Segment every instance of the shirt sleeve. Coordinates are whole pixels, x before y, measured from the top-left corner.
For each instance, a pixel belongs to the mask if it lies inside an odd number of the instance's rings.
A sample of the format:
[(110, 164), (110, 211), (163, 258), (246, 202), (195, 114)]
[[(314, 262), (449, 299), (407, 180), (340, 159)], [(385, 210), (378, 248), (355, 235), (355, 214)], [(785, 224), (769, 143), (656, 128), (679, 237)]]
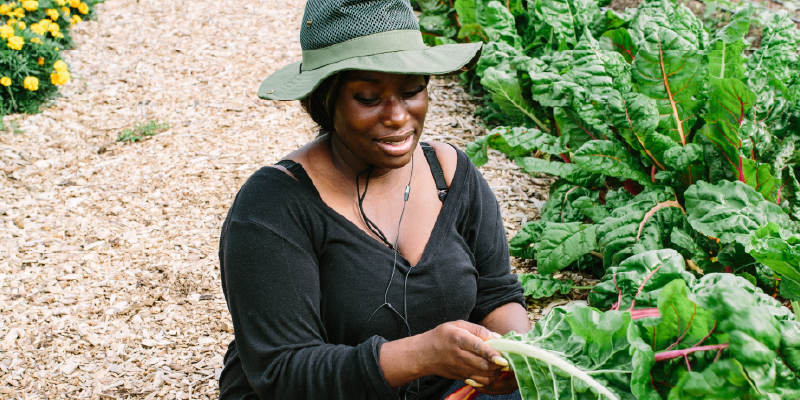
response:
[[(522, 288), (515, 274), (511, 274), (510, 259), (507, 240), (501, 214), (497, 200), (489, 185), (474, 165), (467, 159), (470, 168), (469, 179), (470, 192), (468, 196), (470, 208), (469, 213), (469, 226), (473, 226), (471, 234), (474, 248), (475, 265), (478, 272), (476, 304), (469, 317), (470, 322), (478, 323), (497, 308), (509, 303), (518, 303), (526, 307)], [(463, 158), (467, 156), (460, 154)]]
[(274, 206), (258, 206), (262, 222), (249, 218), (236, 219), (235, 207), (246, 206), (247, 201), (240, 192), (223, 231), (220, 247), (222, 283), (234, 327), (235, 345), (247, 380), (261, 399), (318, 399), (322, 400), (367, 399), (398, 399), (398, 390), (391, 388), (385, 380), (379, 364), (379, 353), (385, 339), (375, 336), (356, 346), (333, 345), (326, 343), (326, 335), (320, 312), (320, 293), (318, 263), (313, 249), (312, 240), (290, 211)]

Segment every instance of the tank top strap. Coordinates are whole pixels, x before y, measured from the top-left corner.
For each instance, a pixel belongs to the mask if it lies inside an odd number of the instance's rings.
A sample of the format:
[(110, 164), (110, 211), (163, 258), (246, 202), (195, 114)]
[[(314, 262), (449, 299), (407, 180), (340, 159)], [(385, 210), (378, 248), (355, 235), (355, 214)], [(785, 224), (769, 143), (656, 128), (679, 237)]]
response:
[(436, 155), (435, 150), (430, 144), (424, 142), (420, 142), (424, 154), (430, 167), (436, 186), (439, 199), (440, 199), (443, 203), (447, 195), (448, 189), (442, 168)]

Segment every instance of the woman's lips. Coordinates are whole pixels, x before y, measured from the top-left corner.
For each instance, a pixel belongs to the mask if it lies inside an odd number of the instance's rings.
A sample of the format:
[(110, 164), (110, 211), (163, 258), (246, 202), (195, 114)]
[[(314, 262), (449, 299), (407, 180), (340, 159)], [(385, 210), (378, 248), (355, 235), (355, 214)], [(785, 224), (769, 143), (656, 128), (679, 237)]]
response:
[(396, 137), (381, 139), (383, 140), (374, 139), (375, 143), (385, 152), (392, 156), (402, 156), (409, 152), (413, 144), (413, 132), (403, 139)]

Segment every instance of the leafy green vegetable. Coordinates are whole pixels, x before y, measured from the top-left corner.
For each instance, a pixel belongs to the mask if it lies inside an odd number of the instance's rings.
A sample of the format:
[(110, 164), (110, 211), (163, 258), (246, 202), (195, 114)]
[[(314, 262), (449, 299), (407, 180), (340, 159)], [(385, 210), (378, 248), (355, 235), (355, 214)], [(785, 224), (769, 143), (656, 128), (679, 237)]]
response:
[[(791, 281), (796, 285), (800, 285), (800, 237), (789, 231), (781, 228), (774, 222), (769, 222), (764, 227), (753, 232), (750, 237), (750, 243), (746, 246), (746, 250), (759, 262), (764, 264), (774, 271), (781, 275), (782, 279), (787, 279)], [(800, 292), (796, 292), (793, 296), (800, 296)]]
[(598, 248), (595, 233), (598, 226), (594, 225), (587, 226), (576, 222), (570, 223), (558, 223), (548, 222), (544, 228), (545, 232), (535, 246), (535, 257), (537, 261), (538, 271), (543, 274), (549, 274), (570, 265), (584, 255)]
[(574, 286), (573, 281), (568, 279), (563, 281), (553, 278), (552, 275), (544, 275), (528, 273), (526, 274), (516, 274), (524, 290), (524, 296), (536, 299), (550, 297), (559, 292), (563, 294), (567, 294), (572, 290), (590, 289), (593, 287)]

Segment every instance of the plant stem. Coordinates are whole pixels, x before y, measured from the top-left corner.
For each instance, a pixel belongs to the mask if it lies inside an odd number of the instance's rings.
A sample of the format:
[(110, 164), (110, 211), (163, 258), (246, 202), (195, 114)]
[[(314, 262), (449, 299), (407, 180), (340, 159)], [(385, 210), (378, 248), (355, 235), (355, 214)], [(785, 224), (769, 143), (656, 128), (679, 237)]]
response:
[(572, 289), (577, 290), (591, 290), (596, 286), (573, 286)]
[(591, 251), (588, 253), (602, 260), (604, 259), (604, 255), (601, 253), (597, 251)]
[(800, 318), (800, 301), (791, 301), (792, 310), (797, 317)]
[(655, 361), (657, 362), (661, 361), (685, 356), (694, 352), (700, 351), (715, 350), (721, 350), (729, 347), (728, 343), (723, 344), (703, 346), (680, 350), (676, 350), (666, 351), (659, 353), (655, 354)]

